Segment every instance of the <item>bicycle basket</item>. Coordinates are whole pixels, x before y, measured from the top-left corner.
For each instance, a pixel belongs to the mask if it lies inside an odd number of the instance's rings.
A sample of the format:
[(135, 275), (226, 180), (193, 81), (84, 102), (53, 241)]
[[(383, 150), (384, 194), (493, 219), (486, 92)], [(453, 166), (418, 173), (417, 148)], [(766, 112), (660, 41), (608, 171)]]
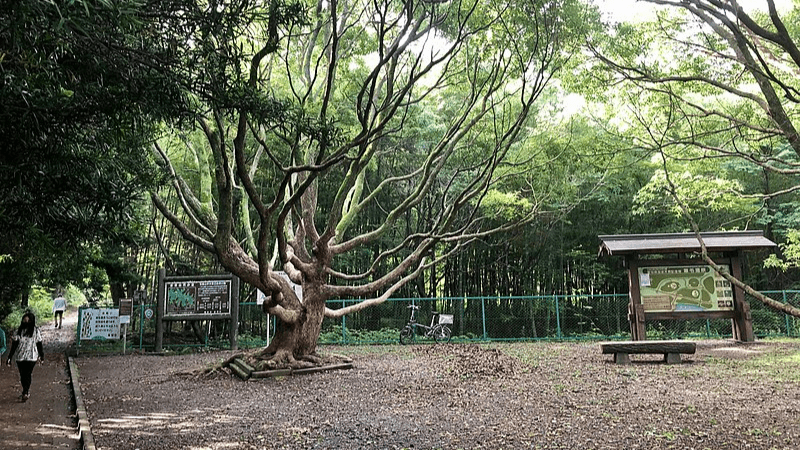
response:
[(440, 314), (438, 323), (441, 324), (453, 324), (453, 315), (449, 314)]

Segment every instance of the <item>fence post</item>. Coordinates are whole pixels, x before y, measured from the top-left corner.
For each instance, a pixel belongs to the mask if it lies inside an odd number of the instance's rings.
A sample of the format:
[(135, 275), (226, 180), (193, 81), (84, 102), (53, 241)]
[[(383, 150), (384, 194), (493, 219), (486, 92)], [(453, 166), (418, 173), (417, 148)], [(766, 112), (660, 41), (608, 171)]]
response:
[[(347, 341), (346, 336), (346, 316), (342, 315), (342, 345), (346, 345)], [(344, 299), (342, 301), (342, 308), (346, 307), (346, 303)]]
[(710, 327), (710, 320), (708, 319), (706, 319), (706, 327), (707, 339), (709, 339), (711, 338)]
[(163, 317), (165, 313), (165, 295), (164, 280), (166, 276), (166, 268), (159, 268), (158, 273), (158, 287), (156, 299), (156, 315), (155, 317), (156, 321), (155, 325), (156, 331), (154, 353), (160, 353), (163, 351), (163, 340), (164, 328)]
[(145, 317), (145, 303), (142, 299), (139, 309), (139, 349), (141, 354), (143, 351), (143, 338), (145, 322), (144, 323)]
[[(786, 333), (787, 337), (791, 337), (790, 319), (788, 314), (784, 314), (785, 319)], [(783, 299), (783, 303), (787, 305), (788, 302), (786, 294), (786, 290), (782, 290)]]
[[(81, 341), (80, 331), (82, 328), (82, 315), (81, 313), (84, 308), (79, 306), (78, 311), (78, 320), (76, 330), (76, 356), (79, 356)], [(10, 360), (10, 355), (9, 358)]]
[(488, 339), (486, 327), (486, 323), (485, 304), (485, 297), (481, 297), (482, 315), (483, 338), (484, 340)]
[(562, 330), (560, 318), (560, 307), (558, 299), (558, 296), (554, 296), (553, 299), (554, 299), (556, 316), (557, 326), (557, 336), (560, 340), (562, 337)]

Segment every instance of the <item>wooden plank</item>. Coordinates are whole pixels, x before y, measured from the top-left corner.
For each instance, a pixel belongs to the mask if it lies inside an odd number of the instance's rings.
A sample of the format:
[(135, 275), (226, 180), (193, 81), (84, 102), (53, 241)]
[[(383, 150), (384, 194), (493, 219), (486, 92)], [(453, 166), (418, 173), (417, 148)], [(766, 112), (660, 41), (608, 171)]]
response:
[(321, 372), (332, 370), (352, 369), (353, 365), (349, 363), (332, 365), (319, 367), (315, 367), (303, 369), (298, 369), (293, 371), (293, 374), (299, 375), (316, 373)]
[(240, 367), (244, 369), (249, 373), (255, 372), (255, 368), (246, 363), (245, 361), (238, 357), (237, 356), (234, 360)]
[(243, 380), (247, 380), (250, 378), (251, 374), (241, 367), (234, 360), (229, 366), (232, 371), (240, 378)]
[(694, 354), (696, 351), (696, 343), (688, 341), (622, 341), (616, 342), (601, 343), (602, 354), (615, 354), (619, 353), (636, 354), (656, 354), (681, 353)]
[(353, 365), (352, 363), (345, 363), (339, 364), (318, 367), (314, 367), (303, 369), (283, 369), (264, 371), (253, 371), (250, 375), (251, 378), (264, 378), (294, 375), (303, 375), (316, 373), (333, 370), (352, 369)]
[(278, 369), (276, 370), (260, 371), (256, 371), (251, 374), (251, 378), (266, 378), (284, 376), (288, 376), (292, 374), (292, 369)]

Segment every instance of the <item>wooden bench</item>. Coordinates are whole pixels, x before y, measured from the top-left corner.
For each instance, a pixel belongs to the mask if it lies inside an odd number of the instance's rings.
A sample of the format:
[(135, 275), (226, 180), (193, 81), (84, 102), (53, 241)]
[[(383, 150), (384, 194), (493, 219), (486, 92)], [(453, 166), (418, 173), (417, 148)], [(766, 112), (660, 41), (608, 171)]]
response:
[(630, 354), (664, 354), (664, 361), (668, 364), (677, 364), (681, 363), (681, 354), (694, 354), (696, 351), (696, 343), (688, 341), (675, 340), (671, 341), (618, 341), (601, 343), (602, 354), (614, 354), (614, 363), (621, 364), (630, 364)]

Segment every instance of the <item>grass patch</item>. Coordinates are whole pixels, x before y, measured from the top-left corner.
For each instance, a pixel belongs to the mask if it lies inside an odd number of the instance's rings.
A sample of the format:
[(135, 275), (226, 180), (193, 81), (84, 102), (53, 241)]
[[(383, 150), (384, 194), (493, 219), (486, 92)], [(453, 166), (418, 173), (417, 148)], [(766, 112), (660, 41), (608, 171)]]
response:
[(800, 354), (796, 350), (779, 347), (767, 348), (765, 353), (751, 358), (735, 359), (716, 357), (706, 359), (707, 363), (727, 372), (726, 376), (740, 377), (759, 381), (772, 380), (779, 382), (800, 382)]

